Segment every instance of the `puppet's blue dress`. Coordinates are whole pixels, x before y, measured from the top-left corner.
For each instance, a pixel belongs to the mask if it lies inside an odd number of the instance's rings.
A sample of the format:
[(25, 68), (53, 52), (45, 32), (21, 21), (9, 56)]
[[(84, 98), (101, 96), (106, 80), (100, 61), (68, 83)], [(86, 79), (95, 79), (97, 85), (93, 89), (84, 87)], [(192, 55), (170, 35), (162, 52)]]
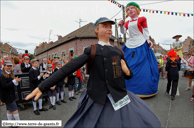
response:
[(146, 18), (144, 17), (139, 17), (139, 18), (128, 20), (122, 28), (121, 26), (121, 33), (125, 33), (127, 29), (127, 32), (129, 35), (129, 37), (126, 42), (126, 44), (121, 48), (124, 52), (124, 57), (127, 61), (129, 66), (133, 73), (133, 78), (130, 79), (125, 81), (126, 85), (126, 89), (132, 92), (138, 96), (141, 97), (150, 97), (156, 95), (158, 90), (159, 74), (157, 61), (153, 51), (148, 44), (146, 40), (149, 39), (149, 35), (147, 27)]

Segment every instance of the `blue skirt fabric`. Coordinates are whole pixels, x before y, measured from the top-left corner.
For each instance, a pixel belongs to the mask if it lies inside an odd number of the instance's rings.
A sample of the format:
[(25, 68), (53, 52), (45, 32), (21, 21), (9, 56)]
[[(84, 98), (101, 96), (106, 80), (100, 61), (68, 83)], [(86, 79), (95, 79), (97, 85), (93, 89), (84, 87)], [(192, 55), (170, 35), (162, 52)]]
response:
[(133, 77), (131, 79), (127, 80), (125, 80), (126, 88), (127, 90), (132, 92), (140, 97), (148, 97), (157, 94), (158, 89), (159, 75), (158, 66), (156, 58), (152, 49), (149, 49), (150, 46), (148, 45), (147, 40), (144, 44), (136, 48), (128, 48), (124, 45), (122, 48), (122, 49), (124, 52), (124, 57), (128, 63), (129, 66), (133, 73)]
[(78, 103), (78, 107), (76, 111), (72, 116), (66, 123), (64, 127), (65, 128), (117, 128), (130, 128), (128, 127), (135, 128), (161, 128), (161, 124), (159, 120), (156, 116), (151, 110), (147, 103), (135, 95), (131, 92), (127, 91), (127, 93), (131, 102), (120, 109), (116, 111), (114, 111), (114, 110), (109, 99), (107, 98), (105, 104), (100, 104), (92, 100), (87, 94), (86, 89), (85, 89), (81, 95), (79, 100)]

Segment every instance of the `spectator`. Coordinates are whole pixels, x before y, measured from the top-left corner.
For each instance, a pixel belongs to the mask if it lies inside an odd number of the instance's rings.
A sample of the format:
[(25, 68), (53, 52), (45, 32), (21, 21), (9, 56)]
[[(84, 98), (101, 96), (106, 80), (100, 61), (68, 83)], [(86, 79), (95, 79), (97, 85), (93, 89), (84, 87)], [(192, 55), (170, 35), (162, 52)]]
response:
[[(187, 61), (188, 65), (188, 69), (191, 70), (190, 60), (194, 57), (190, 55), (192, 54), (189, 54)], [(187, 91), (190, 90), (192, 81), (192, 78), (190, 78), (189, 81), (189, 88), (188, 86), (185, 90)]]
[(28, 50), (25, 50), (25, 52), (23, 56), (23, 58), (26, 56), (30, 57), (28, 53)]
[(47, 70), (47, 64), (48, 66), (47, 59), (45, 58), (43, 58), (43, 62), (40, 64), (40, 68), (42, 65), (42, 70)]
[(160, 63), (161, 73), (161, 78), (163, 78), (164, 80), (165, 76), (165, 72), (164, 61), (162, 56), (160, 56), (159, 63)]
[(13, 57), (10, 58), (12, 59), (10, 59), (13, 64)]
[(4, 62), (8, 60), (8, 56), (4, 55), (6, 56), (3, 57), (4, 59), (2, 63), (4, 66)]
[(65, 59), (63, 59), (63, 63), (62, 66), (64, 66), (67, 62), (67, 60)]
[(13, 59), (13, 72), (14, 74), (22, 72), (21, 71), (19, 63), (20, 61), (18, 57), (14, 56)]
[(19, 64), (21, 65), (22, 61), (23, 63), (22, 57), (22, 53), (20, 53), (19, 56), (19, 60), (20, 60)]
[(59, 61), (59, 57), (57, 56), (52, 57), (54, 58), (53, 63), (52, 61), (53, 69), (54, 70), (56, 68), (55, 63), (57, 61)]
[(31, 64), (29, 62), (29, 57), (27, 56), (24, 57), (24, 61), (25, 62), (21, 63), (21, 71), (24, 73), (28, 73), (31, 67)]
[(2, 74), (0, 76), (0, 95), (2, 102), (4, 102), (6, 104), (7, 114), (7, 118), (8, 120), (12, 120), (12, 113), (15, 119), (16, 120), (20, 120), (18, 112), (18, 110), (15, 100), (16, 99), (15, 95), (15, 91), (14, 86), (18, 86), (18, 82), (21, 81), (21, 78), (16, 77), (15, 79), (15, 77), (12, 70), (12, 62), (9, 60), (8, 60), (4, 62), (4, 66), (2, 72)]
[[(191, 67), (190, 70), (194, 71), (194, 57), (192, 57), (189, 62), (189, 66)], [(194, 101), (194, 85), (193, 87), (192, 96), (190, 100), (190, 101)], [(190, 89), (189, 88), (189, 90), (190, 90)]]
[(49, 57), (48, 64), (51, 64), (51, 59)]

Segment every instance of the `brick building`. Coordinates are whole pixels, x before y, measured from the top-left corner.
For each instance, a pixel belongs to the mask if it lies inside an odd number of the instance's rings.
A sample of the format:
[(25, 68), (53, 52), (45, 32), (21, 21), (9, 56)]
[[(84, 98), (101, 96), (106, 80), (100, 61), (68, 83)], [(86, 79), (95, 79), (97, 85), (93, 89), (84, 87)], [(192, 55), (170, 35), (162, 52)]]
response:
[(184, 42), (183, 40), (183, 44), (182, 51), (184, 53), (186, 53), (190, 51), (192, 53), (193, 50), (192, 50), (194, 46), (194, 40), (190, 37), (188, 35), (187, 40), (186, 38)]
[[(41, 63), (42, 61), (42, 59), (46, 57), (48, 60), (49, 58), (51, 59), (56, 55), (63, 59), (67, 59), (68, 60), (71, 56), (78, 55), (78, 56), (82, 54), (85, 48), (97, 43), (98, 41), (94, 31), (94, 24), (92, 23), (90, 23), (70, 33), (63, 37), (62, 36), (58, 36), (58, 40), (54, 42), (52, 42), (52, 41), (48, 43), (46, 42), (41, 43), (38, 47), (37, 45), (34, 51), (35, 58), (40, 60)], [(113, 35), (110, 39), (110, 44), (114, 45), (115, 44), (114, 42), (115, 38)], [(123, 46), (124, 42), (123, 44), (120, 39), (117, 45), (119, 46)]]
[(153, 43), (153, 48), (152, 48), (155, 54), (156, 53), (160, 53), (166, 55), (167, 55), (167, 51), (164, 49), (158, 44), (156, 44), (154, 39), (150, 36), (149, 39), (150, 37), (150, 39)]
[(8, 44), (9, 43), (4, 43), (4, 45), (1, 41), (0, 43), (0, 59), (3, 59), (3, 56), (8, 56), (8, 60), (9, 59), (15, 56), (18, 56), (18, 53), (16, 49)]

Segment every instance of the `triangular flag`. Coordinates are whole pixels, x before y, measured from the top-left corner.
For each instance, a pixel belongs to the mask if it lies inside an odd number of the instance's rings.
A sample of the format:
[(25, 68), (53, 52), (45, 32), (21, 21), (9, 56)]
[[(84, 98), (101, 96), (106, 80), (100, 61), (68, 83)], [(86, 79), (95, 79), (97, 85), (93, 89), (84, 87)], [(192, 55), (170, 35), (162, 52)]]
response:
[(189, 18), (189, 16), (191, 15), (187, 14)]
[(179, 16), (181, 16), (181, 13), (179, 13)]
[(166, 14), (166, 11), (164, 11), (164, 14)]
[(151, 10), (149, 10), (149, 13), (151, 13)]
[(171, 15), (173, 15), (173, 12), (171, 12)]
[(154, 13), (154, 11), (151, 12)]
[(158, 10), (156, 10), (156, 13), (158, 13)]
[(148, 12), (147, 8), (146, 11), (147, 12)]
[(145, 9), (143, 9), (143, 12), (145, 12)]
[(177, 13), (174, 14), (177, 16)]
[(162, 11), (159, 12), (162, 14)]
[(170, 13), (171, 12), (168, 12), (168, 16)]
[(193, 16), (193, 14), (190, 15)]
[(185, 16), (185, 14), (182, 15)]

